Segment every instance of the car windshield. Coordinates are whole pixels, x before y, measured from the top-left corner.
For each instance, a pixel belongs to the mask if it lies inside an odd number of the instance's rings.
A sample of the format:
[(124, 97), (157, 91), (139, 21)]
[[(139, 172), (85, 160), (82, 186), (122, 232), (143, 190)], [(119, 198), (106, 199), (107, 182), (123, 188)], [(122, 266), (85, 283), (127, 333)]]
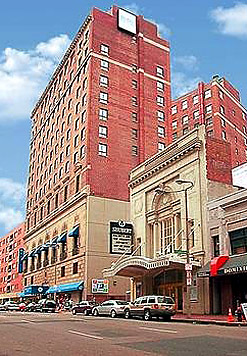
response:
[(172, 298), (170, 297), (158, 297), (158, 303), (175, 304), (174, 303), (174, 302)]
[(121, 305), (128, 305), (128, 302), (124, 301), (116, 301), (116, 304)]

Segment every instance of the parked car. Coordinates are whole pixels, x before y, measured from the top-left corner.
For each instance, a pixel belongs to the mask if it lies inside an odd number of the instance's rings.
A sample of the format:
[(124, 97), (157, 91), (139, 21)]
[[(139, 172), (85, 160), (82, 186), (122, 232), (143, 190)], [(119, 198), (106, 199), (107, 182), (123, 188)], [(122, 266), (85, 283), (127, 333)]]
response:
[(95, 302), (91, 301), (82, 301), (77, 304), (73, 306), (71, 310), (73, 315), (75, 315), (81, 313), (85, 314), (86, 315), (92, 314), (92, 309), (96, 306)]
[(25, 311), (30, 312), (40, 311), (41, 307), (40, 304), (33, 302), (31, 302), (27, 304), (26, 307)]
[(41, 299), (37, 304), (35, 308), (35, 311), (46, 312), (50, 312), (54, 313), (56, 310), (56, 302), (54, 300), (50, 299)]
[(5, 311), (6, 310), (4, 306), (4, 304), (0, 304), (0, 311)]
[(19, 305), (20, 304), (13, 302), (15, 301), (8, 301), (4, 303), (4, 307), (6, 311), (18, 311), (20, 310)]
[(108, 300), (93, 308), (92, 313), (94, 316), (105, 315), (112, 316), (110, 317), (114, 318), (118, 316), (124, 316), (124, 311), (126, 307), (129, 303), (125, 301), (121, 300)]
[(24, 302), (20, 302), (22, 303), (19, 303), (19, 310), (21, 311), (25, 311), (26, 309), (26, 304)]
[(134, 302), (130, 303), (124, 310), (124, 314), (127, 319), (131, 317), (138, 316), (143, 317), (147, 321), (153, 317), (157, 317), (157, 318), (161, 317), (168, 322), (175, 313), (176, 313), (174, 300), (170, 297), (166, 296), (159, 296), (151, 295), (149, 296), (145, 296), (137, 298)]

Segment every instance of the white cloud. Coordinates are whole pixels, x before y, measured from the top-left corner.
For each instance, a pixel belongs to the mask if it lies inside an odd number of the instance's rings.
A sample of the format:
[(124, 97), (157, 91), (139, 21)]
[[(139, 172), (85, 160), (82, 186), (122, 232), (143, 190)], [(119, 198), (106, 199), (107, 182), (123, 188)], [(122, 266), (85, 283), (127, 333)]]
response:
[(0, 57), (0, 122), (6, 122), (25, 119), (30, 116), (30, 112), (42, 91), (45, 87), (51, 75), (69, 44), (70, 41), (67, 35), (61, 35), (50, 39), (46, 42), (39, 43), (34, 50), (27, 51), (23, 51), (12, 48), (6, 48)]
[(7, 207), (3, 206), (0, 205), (0, 225), (4, 225), (3, 226), (6, 231), (6, 233), (10, 230), (17, 226), (19, 224), (24, 221), (24, 218), (23, 213), (19, 210), (15, 210), (15, 209), (11, 207)]
[(9, 201), (9, 200), (17, 202), (20, 202), (25, 196), (25, 188), (21, 183), (15, 182), (13, 180), (6, 178), (0, 178), (0, 199), (5, 201)]
[(133, 3), (126, 5), (125, 5), (122, 7), (136, 14), (140, 14), (141, 10), (139, 6), (138, 4), (137, 6), (137, 4), (133, 2)]
[(228, 8), (218, 7), (216, 9), (212, 10), (210, 14), (212, 18), (218, 25), (219, 31), (223, 34), (237, 37), (242, 38), (247, 38), (247, 4), (239, 2), (232, 7)]
[(198, 69), (198, 59), (193, 55), (184, 55), (186, 56), (182, 56), (174, 57), (174, 62), (178, 64), (179, 64), (184, 67), (184, 69), (193, 71)]
[(203, 80), (199, 77), (189, 77), (185, 74), (181, 72), (173, 72), (172, 75), (172, 82), (171, 80), (172, 86), (172, 98), (176, 98), (185, 94), (197, 88), (198, 82), (202, 81)]

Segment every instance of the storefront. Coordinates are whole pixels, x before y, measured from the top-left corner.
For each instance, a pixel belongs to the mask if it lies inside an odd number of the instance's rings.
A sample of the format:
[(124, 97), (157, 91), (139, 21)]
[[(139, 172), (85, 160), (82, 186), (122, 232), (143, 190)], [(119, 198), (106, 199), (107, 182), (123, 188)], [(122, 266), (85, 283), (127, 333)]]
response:
[(80, 282), (76, 282), (67, 284), (63, 284), (52, 286), (46, 291), (46, 295), (55, 298), (67, 300), (72, 300), (75, 302), (81, 301), (82, 299), (82, 294), (84, 287), (84, 283), (85, 282), (81, 281)]
[(29, 299), (41, 299), (46, 296), (46, 291), (47, 291), (49, 287), (45, 285), (29, 285), (31, 286), (26, 286), (22, 292), (20, 294), (19, 292), (19, 297), (24, 299), (28, 298)]

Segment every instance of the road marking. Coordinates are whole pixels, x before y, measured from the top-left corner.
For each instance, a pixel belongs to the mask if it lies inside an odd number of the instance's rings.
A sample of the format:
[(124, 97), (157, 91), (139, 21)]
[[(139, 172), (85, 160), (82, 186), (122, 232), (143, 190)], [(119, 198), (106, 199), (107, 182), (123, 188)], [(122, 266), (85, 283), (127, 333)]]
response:
[(177, 334), (177, 331), (174, 330), (160, 329), (145, 327), (141, 327), (139, 328), (144, 329), (150, 331), (164, 332), (166, 333)]
[(23, 319), (21, 319), (21, 321), (27, 323), (33, 324), (36, 322), (32, 321)]
[(93, 335), (83, 333), (73, 330), (68, 330), (69, 333), (75, 334), (81, 336), (95, 339), (102, 340), (103, 340), (103, 337), (101, 337)]

